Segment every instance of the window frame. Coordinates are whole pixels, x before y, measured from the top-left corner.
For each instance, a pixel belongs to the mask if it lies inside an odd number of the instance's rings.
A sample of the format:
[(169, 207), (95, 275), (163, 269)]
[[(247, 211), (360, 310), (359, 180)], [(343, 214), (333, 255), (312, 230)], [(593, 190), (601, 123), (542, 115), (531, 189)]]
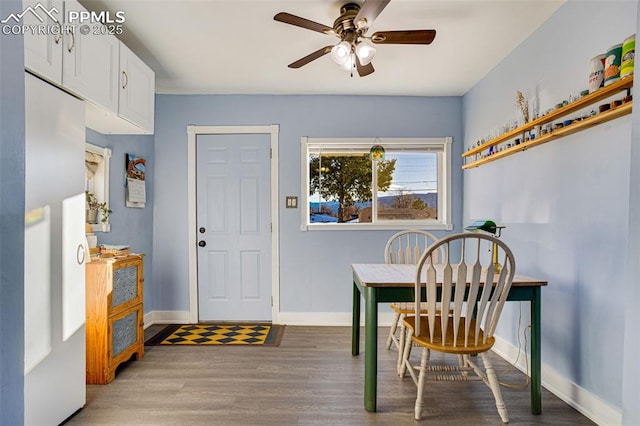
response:
[[(94, 193), (100, 202), (106, 202), (106, 206), (110, 206), (109, 201), (109, 182), (110, 160), (112, 153), (111, 149), (99, 146), (86, 142), (85, 145), (85, 151), (102, 156), (103, 160), (100, 164), (94, 176)], [(107, 223), (100, 222), (96, 224), (91, 224), (93, 232), (110, 232), (110, 223), (108, 218)]]
[[(392, 230), (413, 229), (436, 230), (452, 230), (452, 196), (451, 192), (452, 182), (451, 172), (452, 156), (451, 151), (452, 137), (412, 138), (393, 137), (389, 138), (327, 138), (301, 137), (301, 231), (328, 230)], [(438, 220), (380, 221), (369, 223), (310, 223), (309, 166), (309, 151), (319, 146), (329, 149), (370, 147), (378, 144), (382, 146), (388, 151), (392, 151), (396, 148), (425, 147), (432, 147), (440, 150), (438, 160)]]

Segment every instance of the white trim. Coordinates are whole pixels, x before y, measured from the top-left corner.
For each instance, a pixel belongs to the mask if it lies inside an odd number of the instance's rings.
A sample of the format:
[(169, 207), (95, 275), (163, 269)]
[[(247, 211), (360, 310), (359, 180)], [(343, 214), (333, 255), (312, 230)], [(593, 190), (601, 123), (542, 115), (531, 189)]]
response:
[(187, 180), (188, 188), (188, 228), (187, 232), (188, 236), (188, 262), (189, 284), (189, 322), (194, 323), (198, 323), (197, 272), (197, 259), (196, 240), (197, 235), (195, 230), (197, 225), (196, 214), (196, 146), (197, 126), (187, 126), (188, 142), (188, 162), (187, 166), (188, 174)]
[(144, 314), (144, 327), (145, 329), (152, 325), (157, 324), (190, 324), (190, 311), (152, 311)]
[[(453, 197), (452, 188), (452, 177), (451, 173), (452, 167), (452, 153), (451, 146), (453, 141), (453, 137), (445, 137), (445, 148), (444, 152), (449, 161), (440, 161), (444, 169), (443, 173), (445, 177), (445, 185), (444, 189), (447, 195), (447, 201), (445, 204), (440, 198), (443, 193), (438, 187), (439, 200), (438, 198), (438, 205), (443, 207), (442, 215), (447, 219), (444, 225), (446, 230), (453, 230), (452, 211), (452, 201)], [(431, 229), (437, 229), (436, 227)]]
[[(597, 396), (569, 380), (549, 367), (543, 364), (541, 374), (543, 379), (542, 384), (545, 388), (569, 405), (588, 418), (597, 424), (604, 425), (622, 425), (622, 414), (621, 410), (611, 406)], [(525, 354), (509, 342), (497, 336), (494, 336), (496, 340), (492, 350), (508, 362), (513, 363), (518, 357), (519, 361), (515, 366), (523, 372), (527, 371), (525, 363)]]
[(404, 147), (409, 147), (413, 145), (417, 147), (423, 147), (426, 145), (438, 145), (452, 141), (452, 137), (431, 137), (417, 138), (395, 137), (388, 137), (383, 139), (379, 138), (361, 138), (363, 137), (353, 138), (349, 137), (337, 138), (303, 137), (308, 144), (309, 149), (325, 149), (323, 148), (346, 150), (353, 148), (355, 152), (369, 153), (371, 146), (378, 144), (384, 145), (386, 141), (393, 141), (393, 145), (399, 142)]
[(197, 222), (196, 217), (196, 149), (197, 135), (234, 134), (270, 134), (271, 162), (271, 205), (272, 239), (271, 249), (272, 261), (271, 269), (272, 273), (272, 323), (278, 323), (279, 309), (279, 220), (278, 199), (279, 195), (278, 174), (278, 158), (279, 124), (266, 126), (201, 126), (191, 125), (187, 126), (188, 159), (188, 230), (189, 298), (189, 322), (198, 323), (198, 299), (196, 233)]
[[(312, 313), (298, 312), (281, 312), (278, 316), (278, 320), (273, 319), (272, 324), (284, 324), (294, 326), (338, 326), (351, 327), (351, 312), (316, 312)], [(192, 323), (190, 319), (191, 315), (189, 311), (152, 311), (144, 315), (144, 329), (155, 324), (187, 324)], [(390, 312), (380, 313), (378, 318), (379, 326), (384, 327), (389, 327), (394, 318), (394, 313)], [(364, 326), (364, 308), (361, 313), (361, 325)]]
[(309, 190), (308, 186), (309, 178), (308, 151), (306, 148), (308, 145), (308, 137), (301, 137), (301, 145), (300, 149), (301, 157), (301, 182), (300, 203), (299, 203), (301, 218), (300, 217), (300, 231), (308, 231), (308, 226), (307, 224), (310, 213), (310, 208), (308, 200), (309, 198), (308, 192)]
[[(100, 167), (103, 171), (100, 176), (96, 175), (99, 178), (95, 180), (100, 184), (94, 191), (99, 200), (102, 200), (109, 207), (109, 191), (110, 159), (112, 155), (111, 149), (105, 147), (101, 147), (88, 142), (85, 142), (85, 151), (102, 156), (103, 159)], [(110, 224), (108, 219), (106, 223), (101, 222), (96, 224), (91, 224), (93, 232), (110, 232)]]
[(444, 224), (437, 222), (433, 222), (415, 221), (411, 222), (397, 221), (392, 222), (366, 223), (361, 224), (353, 223), (345, 223), (339, 224), (333, 223), (314, 223), (300, 226), (302, 231), (315, 231), (338, 230), (402, 230), (411, 229), (434, 230), (452, 230), (452, 224)]
[[(352, 321), (352, 312), (281, 312), (279, 316), (280, 324), (296, 326), (340, 326), (351, 327)], [(391, 311), (378, 314), (378, 324), (381, 328), (390, 326), (395, 316)], [(362, 308), (360, 322), (361, 326), (364, 326), (365, 310)]]

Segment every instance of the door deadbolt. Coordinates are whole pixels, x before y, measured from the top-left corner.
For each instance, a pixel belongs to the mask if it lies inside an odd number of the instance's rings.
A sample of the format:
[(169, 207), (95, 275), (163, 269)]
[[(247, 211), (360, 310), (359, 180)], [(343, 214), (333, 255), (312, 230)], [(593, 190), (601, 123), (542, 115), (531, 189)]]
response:
[(202, 240), (198, 242), (198, 245), (201, 247), (205, 247), (206, 245), (206, 241)]
[(202, 234), (206, 232), (206, 229), (204, 227), (200, 227), (199, 230), (200, 233)]

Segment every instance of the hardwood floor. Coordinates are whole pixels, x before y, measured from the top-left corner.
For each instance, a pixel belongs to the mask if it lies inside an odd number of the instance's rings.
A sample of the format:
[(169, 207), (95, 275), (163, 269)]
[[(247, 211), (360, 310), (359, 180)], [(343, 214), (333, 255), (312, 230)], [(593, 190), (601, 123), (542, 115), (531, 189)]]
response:
[[(72, 425), (244, 425), (414, 425), (418, 423), (441, 425), (488, 425), (501, 424), (490, 389), (481, 382), (428, 382), (425, 403), (429, 407), (420, 423), (413, 419), (415, 388), (409, 376), (403, 380), (395, 375), (396, 353), (380, 347), (378, 362), (378, 413), (367, 413), (363, 406), (364, 356), (352, 357), (350, 327), (313, 327), (287, 326), (280, 347), (216, 346), (201, 347), (185, 346), (177, 347), (147, 346), (142, 360), (125, 363), (109, 385), (87, 385), (87, 405), (65, 424)], [(547, 391), (543, 390), (543, 413), (537, 416), (531, 415), (528, 388), (502, 388), (512, 425), (593, 425), (589, 420)], [(502, 382), (523, 383), (524, 375), (517, 370), (501, 371), (509, 365), (494, 355), (497, 371)], [(388, 329), (381, 327), (379, 341), (382, 346)], [(145, 331), (151, 336), (163, 326), (153, 326)], [(446, 361), (438, 355), (432, 354), (432, 361)], [(456, 357), (450, 357), (449, 363), (456, 364)], [(416, 349), (411, 357), (418, 357), (420, 352)]]

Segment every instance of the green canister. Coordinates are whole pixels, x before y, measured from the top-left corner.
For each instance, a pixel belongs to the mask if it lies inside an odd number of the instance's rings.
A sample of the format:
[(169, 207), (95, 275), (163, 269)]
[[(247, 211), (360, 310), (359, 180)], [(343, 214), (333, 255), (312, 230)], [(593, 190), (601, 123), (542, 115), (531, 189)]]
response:
[(604, 87), (619, 80), (620, 76), (620, 69), (622, 48), (622, 44), (616, 44), (607, 50), (605, 60), (604, 83)]
[(634, 68), (635, 44), (635, 33), (624, 40), (622, 47), (621, 59), (620, 74), (620, 78), (633, 74)]

